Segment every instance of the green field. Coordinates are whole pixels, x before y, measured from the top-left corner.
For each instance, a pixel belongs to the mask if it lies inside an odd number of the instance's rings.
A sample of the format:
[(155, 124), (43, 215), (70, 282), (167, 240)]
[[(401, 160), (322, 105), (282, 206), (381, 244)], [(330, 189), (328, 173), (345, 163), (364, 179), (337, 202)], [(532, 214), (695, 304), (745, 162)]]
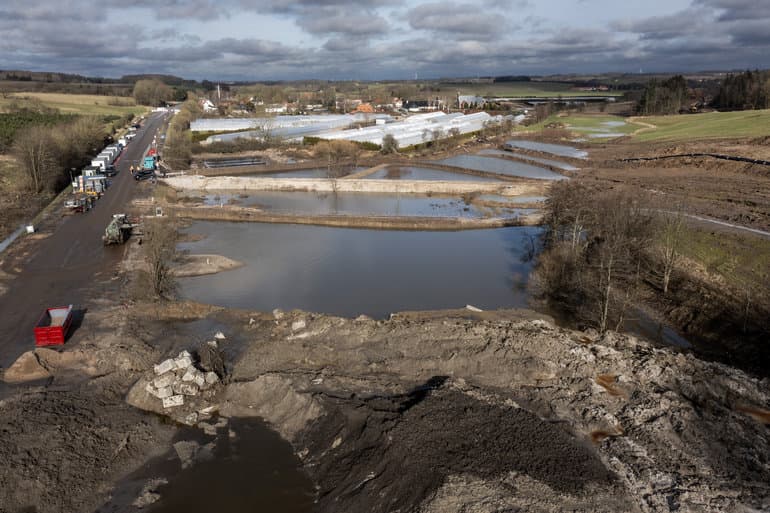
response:
[(440, 83), (442, 93), (470, 95), (478, 95), (486, 97), (533, 97), (537, 98), (559, 96), (565, 97), (580, 96), (622, 96), (623, 93), (615, 91), (583, 91), (575, 90), (571, 84), (551, 82), (500, 82), (496, 83), (481, 83), (477, 84), (459, 83)]
[[(566, 131), (567, 130), (576, 136), (585, 138), (589, 141), (594, 142), (605, 142), (613, 138), (589, 138), (591, 134), (608, 133), (629, 135), (640, 128), (639, 126), (628, 122), (625, 118), (619, 116), (607, 115), (583, 115), (579, 114), (571, 115), (563, 115), (555, 114), (541, 122), (527, 127), (519, 128), (528, 132), (539, 132), (549, 127), (562, 125)], [(619, 123), (624, 123), (621, 125), (616, 125)]]
[(703, 139), (758, 137), (770, 135), (770, 110), (761, 110), (757, 111), (719, 112), (700, 114), (642, 117), (638, 121), (655, 125), (656, 129), (644, 130), (635, 136), (635, 140), (644, 141), (675, 141), (680, 140)]
[(12, 104), (23, 105), (25, 101), (56, 109), (63, 114), (76, 114), (105, 116), (130, 114), (141, 114), (147, 111), (146, 107), (136, 105), (133, 98), (93, 95), (85, 95), (50, 93), (15, 93), (4, 97), (0, 98), (0, 112)]
[(767, 290), (768, 282), (770, 275), (766, 264), (770, 259), (770, 241), (761, 237), (749, 236), (727, 232), (712, 232), (708, 230), (693, 229), (686, 231), (684, 240), (681, 246), (682, 253), (687, 257), (703, 265), (708, 272), (720, 275), (729, 283), (739, 286), (744, 286), (748, 283), (758, 285), (760, 289)]

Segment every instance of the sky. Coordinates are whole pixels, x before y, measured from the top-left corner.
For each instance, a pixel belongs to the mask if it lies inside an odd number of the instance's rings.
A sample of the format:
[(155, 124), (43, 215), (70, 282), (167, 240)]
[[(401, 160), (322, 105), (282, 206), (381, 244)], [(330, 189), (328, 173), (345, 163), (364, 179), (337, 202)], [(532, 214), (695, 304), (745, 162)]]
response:
[(141, 73), (166, 73), (193, 79), (226, 80), (285, 80), (304, 79), (361, 80), (615, 72), (632, 73), (770, 68), (770, 0), (239, 0), (0, 0), (0, 69), (52, 71), (107, 77)]

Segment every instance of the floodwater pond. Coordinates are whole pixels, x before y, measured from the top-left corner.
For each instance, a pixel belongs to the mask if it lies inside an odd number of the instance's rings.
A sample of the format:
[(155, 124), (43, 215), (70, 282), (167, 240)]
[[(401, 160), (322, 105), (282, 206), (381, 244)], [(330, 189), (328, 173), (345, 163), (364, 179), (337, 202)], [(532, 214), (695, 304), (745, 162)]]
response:
[(271, 212), (283, 214), (314, 215), (368, 215), (434, 217), (463, 217), (478, 218), (487, 217), (487, 213), (457, 197), (427, 196), (372, 193), (334, 193), (271, 191), (264, 191), (242, 194), (230, 192), (212, 192), (204, 197), (204, 204), (211, 206), (232, 204), (249, 207), (256, 207)]
[(453, 166), (480, 171), (512, 176), (527, 178), (549, 180), (562, 180), (567, 179), (567, 177), (544, 168), (539, 167), (510, 160), (491, 157), (472, 155), (459, 155), (438, 162), (438, 163)]
[(516, 148), (547, 153), (558, 156), (573, 158), (579, 158), (583, 159), (588, 157), (588, 152), (569, 146), (545, 143), (523, 140), (510, 140), (506, 142), (506, 146)]
[(484, 177), (463, 173), (456, 173), (437, 169), (417, 167), (392, 165), (379, 170), (363, 178), (366, 179), (413, 180), (461, 181), (467, 181), (484, 182), (499, 181), (494, 178)]
[(487, 156), (503, 156), (514, 157), (549, 166), (566, 171), (577, 171), (580, 169), (567, 163), (554, 160), (530, 156), (515, 152), (491, 149), (485, 149), (478, 152), (478, 155)]
[(179, 279), (180, 293), (184, 298), (220, 306), (270, 311), (275, 308), (304, 310), (353, 317), (363, 314), (382, 319), (397, 311), (461, 308), (468, 304), (484, 309), (527, 307), (529, 300), (527, 285), (533, 264), (530, 257), (537, 249), (541, 229), (537, 227), (517, 227), (449, 232), (412, 231), (384, 231), (311, 226), (199, 221), (187, 228), (188, 233), (205, 236), (202, 240), (180, 244), (180, 249), (196, 253), (220, 254), (244, 263), (244, 267), (217, 274)]
[[(311, 169), (306, 169), (286, 171), (279, 171), (267, 173), (255, 173), (247, 176), (265, 178), (326, 178), (329, 176), (329, 172), (328, 168), (315, 168)], [(364, 169), (363, 167), (356, 167), (354, 168), (346, 169), (343, 176), (355, 173)]]

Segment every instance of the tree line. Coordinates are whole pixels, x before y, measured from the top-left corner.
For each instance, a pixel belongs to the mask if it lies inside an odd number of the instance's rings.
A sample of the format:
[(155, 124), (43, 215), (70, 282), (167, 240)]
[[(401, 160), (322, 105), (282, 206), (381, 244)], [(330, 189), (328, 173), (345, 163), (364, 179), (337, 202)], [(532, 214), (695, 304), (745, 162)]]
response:
[(641, 115), (661, 115), (676, 114), (685, 109), (689, 108), (689, 91), (686, 79), (681, 74), (662, 81), (654, 79), (647, 84), (637, 105), (637, 112)]
[(593, 327), (601, 332), (621, 329), (630, 312), (638, 305), (649, 301), (675, 309), (693, 300), (692, 290), (699, 290), (702, 296), (716, 295), (719, 306), (709, 303), (710, 308), (718, 309), (719, 323), (725, 330), (728, 324), (743, 337), (747, 332), (767, 336), (769, 297), (764, 283), (754, 275), (734, 275), (715, 288), (684, 271), (689, 262), (684, 255), (691, 233), (682, 207), (662, 204), (649, 197), (622, 188), (606, 191), (595, 190), (579, 179), (554, 183), (546, 205), (544, 251), (540, 254), (535, 277), (541, 292), (551, 306), (580, 325)]
[(748, 71), (738, 74), (728, 74), (721, 83), (720, 89), (713, 102), (714, 107), (725, 110), (753, 110), (770, 108), (770, 72)]
[[(720, 83), (718, 89), (710, 103), (712, 107), (722, 110), (750, 110), (770, 108), (770, 71), (747, 71), (739, 74), (728, 74)], [(677, 75), (662, 81), (654, 79), (646, 84), (636, 106), (637, 113), (641, 115), (666, 115), (689, 111), (692, 103), (705, 103), (706, 92), (691, 86), (683, 76)]]
[(97, 117), (80, 117), (72, 121), (54, 126), (40, 124), (27, 127), (18, 133), (11, 148), (11, 153), (16, 159), (21, 172), (20, 183), (23, 189), (35, 194), (46, 193), (54, 193), (62, 189), (69, 182), (69, 171), (73, 168), (79, 168), (87, 164), (92, 156), (96, 154), (105, 143), (106, 134), (103, 120)]

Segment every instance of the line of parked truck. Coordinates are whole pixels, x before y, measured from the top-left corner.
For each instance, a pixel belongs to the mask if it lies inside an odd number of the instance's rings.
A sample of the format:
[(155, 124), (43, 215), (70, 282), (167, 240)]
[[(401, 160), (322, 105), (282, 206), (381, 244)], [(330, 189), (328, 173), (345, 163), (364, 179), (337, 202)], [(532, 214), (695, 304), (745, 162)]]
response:
[(90, 165), (82, 169), (81, 174), (72, 178), (72, 185), (73, 197), (65, 202), (65, 209), (74, 212), (85, 212), (93, 208), (96, 200), (105, 192), (109, 185), (109, 178), (117, 174), (116, 161), (124, 149), (136, 135), (136, 130), (140, 125), (133, 125), (124, 136), (118, 139), (116, 143), (107, 146), (95, 157), (91, 161)]

